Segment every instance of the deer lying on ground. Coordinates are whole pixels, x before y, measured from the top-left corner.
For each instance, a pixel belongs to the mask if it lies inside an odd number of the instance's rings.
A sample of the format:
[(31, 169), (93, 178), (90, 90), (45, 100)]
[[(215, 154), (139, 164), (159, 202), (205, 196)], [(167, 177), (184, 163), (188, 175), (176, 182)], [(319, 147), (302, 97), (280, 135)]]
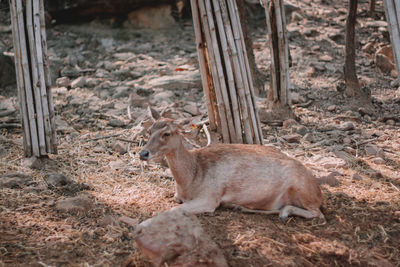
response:
[(160, 118), (150, 128), (150, 138), (147, 144), (140, 153), (140, 160), (149, 160), (159, 157), (165, 156), (175, 180), (176, 190), (175, 196), (178, 203), (184, 203), (174, 208), (195, 214), (214, 211), (220, 205), (239, 209), (245, 212), (269, 214), (279, 214), (280, 218), (285, 222), (290, 215), (295, 215), (307, 218), (319, 218), (324, 220), (324, 216), (320, 210), (324, 198), (318, 183), (310, 172), (298, 161), (287, 156), (275, 148), (261, 145), (227, 144), (216, 144), (198, 149), (188, 150), (183, 145), (181, 133), (182, 128), (172, 120)]

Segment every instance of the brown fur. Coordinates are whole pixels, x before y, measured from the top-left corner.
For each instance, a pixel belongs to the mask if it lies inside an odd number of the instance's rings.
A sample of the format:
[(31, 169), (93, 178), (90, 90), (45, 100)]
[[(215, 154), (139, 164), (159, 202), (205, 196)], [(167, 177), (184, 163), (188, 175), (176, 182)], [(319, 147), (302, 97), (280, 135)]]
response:
[(151, 129), (151, 137), (144, 150), (148, 155), (148, 159), (165, 155), (176, 182), (176, 198), (184, 203), (176, 208), (193, 213), (212, 212), (221, 204), (230, 206), (239, 207), (248, 212), (264, 213), (269, 214), (279, 213), (281, 218), (285, 219), (290, 215), (296, 215), (311, 218), (316, 217), (325, 218), (319, 209), (324, 199), (319, 186), (312, 174), (299, 162), (287, 156), (274, 147), (257, 145), (231, 144), (217, 144), (189, 151), (182, 144), (179, 127), (171, 120), (162, 119), (155, 122)]

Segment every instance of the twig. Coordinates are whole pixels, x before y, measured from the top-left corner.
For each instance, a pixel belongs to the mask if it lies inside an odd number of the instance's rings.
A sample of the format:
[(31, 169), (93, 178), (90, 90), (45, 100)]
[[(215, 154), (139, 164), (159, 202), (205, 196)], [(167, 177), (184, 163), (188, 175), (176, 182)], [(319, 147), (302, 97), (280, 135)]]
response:
[(138, 141), (134, 140), (136, 138), (133, 138), (133, 140), (131, 140), (123, 138), (117, 138), (115, 139), (123, 142), (134, 143), (140, 143)]
[(110, 138), (122, 135), (122, 133), (117, 133), (119, 134), (116, 134), (104, 136), (93, 138), (85, 139), (81, 141), (83, 142), (95, 141), (100, 140)]
[(207, 128), (206, 124), (203, 124), (202, 128), (205, 134), (206, 134), (207, 140), (207, 145), (208, 147), (211, 143), (211, 139), (210, 134)]

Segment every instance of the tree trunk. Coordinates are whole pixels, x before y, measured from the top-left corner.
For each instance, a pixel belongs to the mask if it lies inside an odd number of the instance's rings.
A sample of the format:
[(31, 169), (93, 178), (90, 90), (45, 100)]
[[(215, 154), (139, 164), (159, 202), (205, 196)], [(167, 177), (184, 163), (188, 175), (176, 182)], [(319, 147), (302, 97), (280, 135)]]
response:
[(349, 0), (349, 12), (346, 21), (345, 32), (346, 30), (345, 39), (345, 55), (344, 76), (346, 85), (345, 94), (349, 97), (359, 96), (362, 94), (359, 82), (356, 73), (355, 58), (356, 54), (355, 45), (355, 27), (357, 10), (358, 0)]
[(25, 156), (44, 156), (50, 153), (57, 153), (55, 124), (54, 119), (54, 108), (53, 106), (48, 65), (46, 37), (44, 22), (44, 11), (43, 0), (11, 0), (10, 4), (12, 27), (14, 46), (15, 66), (17, 77), (18, 94), (19, 96), (23, 130), (23, 134)]
[(400, 80), (400, 4), (398, 1), (394, 0), (384, 0), (384, 4), (386, 17), (388, 24), (388, 28), (390, 33), (390, 37), (392, 45), (393, 52), (395, 64), (397, 69), (398, 77), (399, 82)]
[(269, 113), (267, 121), (282, 120), (295, 117), (291, 108), (290, 89), (289, 56), (288, 41), (286, 33), (286, 24), (283, 0), (264, 0), (266, 17), (271, 55), (271, 79), (270, 89), (268, 93), (268, 107)]

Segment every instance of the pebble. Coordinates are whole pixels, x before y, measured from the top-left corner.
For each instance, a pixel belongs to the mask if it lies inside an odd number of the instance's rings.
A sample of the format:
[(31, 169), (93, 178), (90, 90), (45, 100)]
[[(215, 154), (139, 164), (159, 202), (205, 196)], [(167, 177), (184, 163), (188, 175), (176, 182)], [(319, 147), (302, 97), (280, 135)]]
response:
[(85, 86), (86, 82), (86, 81), (85, 77), (82, 76), (77, 78), (71, 82), (71, 88), (81, 88)]
[(70, 213), (81, 212), (85, 213), (91, 210), (94, 206), (93, 201), (86, 196), (76, 196), (78, 197), (73, 197), (64, 199), (62, 200), (58, 200), (56, 203), (55, 209), (60, 212), (66, 213)]
[(125, 123), (121, 120), (115, 118), (111, 118), (113, 119), (110, 119), (108, 125), (114, 127), (124, 127), (125, 125)]
[(73, 180), (67, 176), (61, 173), (54, 173), (46, 176), (44, 179), (49, 186), (51, 186), (58, 187), (67, 185), (73, 183)]
[(67, 88), (71, 86), (71, 82), (69, 77), (61, 77), (57, 79), (56, 82), (57, 87), (65, 87)]
[(360, 174), (356, 173), (355, 172), (352, 176), (352, 180), (359, 181), (363, 180), (363, 178)]
[(342, 124), (341, 128), (343, 131), (347, 131), (354, 130), (355, 128), (355, 127), (354, 123), (350, 122), (346, 122)]
[(289, 135), (285, 135), (281, 137), (287, 142), (290, 143), (299, 143), (301, 139), (301, 135), (297, 134), (293, 134)]
[(337, 106), (335, 105), (331, 105), (326, 109), (331, 112), (332, 112), (336, 110)]
[(120, 141), (117, 141), (113, 143), (112, 147), (113, 151), (114, 151), (122, 155), (126, 153), (127, 153), (127, 145), (124, 143)]

